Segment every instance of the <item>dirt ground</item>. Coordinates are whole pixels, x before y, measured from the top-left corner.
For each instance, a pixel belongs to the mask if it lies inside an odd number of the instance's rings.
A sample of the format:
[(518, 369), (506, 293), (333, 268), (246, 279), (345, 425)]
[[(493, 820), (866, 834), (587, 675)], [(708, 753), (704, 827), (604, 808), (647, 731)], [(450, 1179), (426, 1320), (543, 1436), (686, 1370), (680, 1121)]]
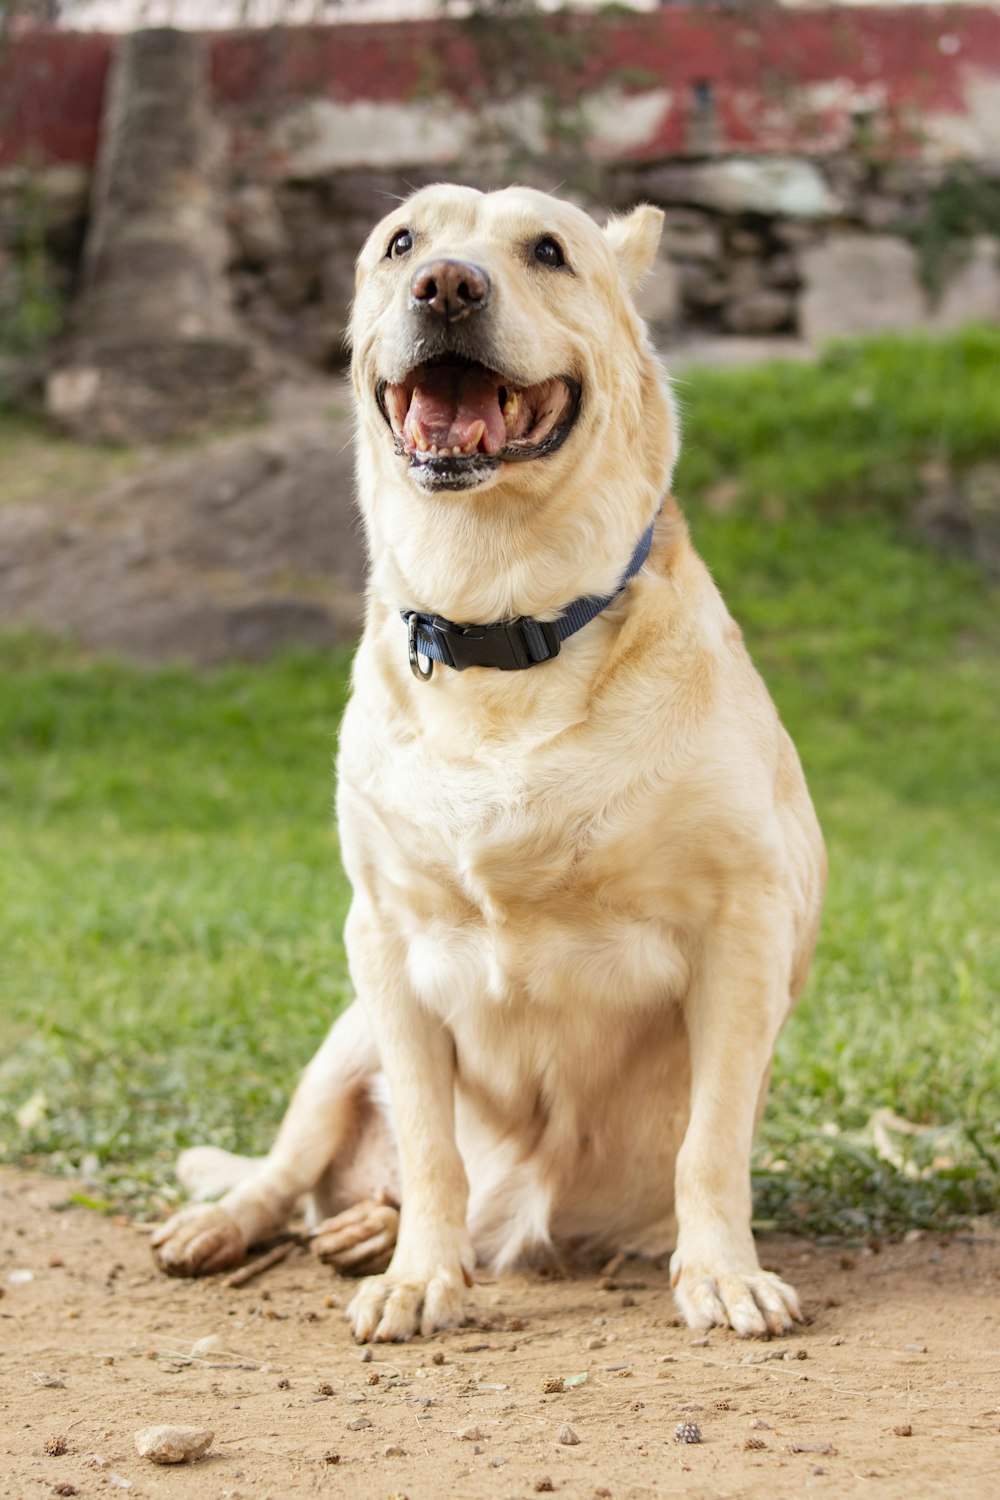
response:
[[(132, 1494), (188, 1500), (282, 1500), (317, 1495), (365, 1500), (512, 1500), (550, 1492), (574, 1500), (686, 1496), (717, 1500), (792, 1496), (989, 1497), (1000, 1494), (1000, 1233), (985, 1224), (949, 1238), (917, 1237), (873, 1251), (787, 1239), (764, 1241), (762, 1260), (798, 1285), (809, 1322), (800, 1334), (774, 1343), (747, 1343), (719, 1330), (702, 1337), (676, 1324), (665, 1267), (631, 1261), (612, 1272), (557, 1280), (533, 1274), (482, 1280), (475, 1323), (426, 1342), (358, 1349), (342, 1315), (352, 1289), (301, 1250), (238, 1290), (218, 1279), (172, 1282), (154, 1270), (142, 1230), (69, 1204), (71, 1185), (2, 1170), (0, 1178), (0, 1496)], [(157, 1467), (136, 1455), (133, 1433), (160, 1422), (211, 1427), (216, 1439), (205, 1458), (179, 1467)], [(701, 1444), (673, 1440), (680, 1422), (697, 1423)]]

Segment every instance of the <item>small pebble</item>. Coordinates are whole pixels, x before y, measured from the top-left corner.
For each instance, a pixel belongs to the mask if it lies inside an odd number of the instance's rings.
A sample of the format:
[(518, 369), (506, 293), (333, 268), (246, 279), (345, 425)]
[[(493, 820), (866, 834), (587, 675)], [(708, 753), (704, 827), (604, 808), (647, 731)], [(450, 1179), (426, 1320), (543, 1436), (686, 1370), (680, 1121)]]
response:
[(193, 1461), (204, 1456), (214, 1439), (214, 1431), (190, 1427), (159, 1425), (143, 1429), (135, 1433), (134, 1438), (138, 1455), (158, 1464), (174, 1464)]
[(906, 1351), (915, 1353), (924, 1354), (928, 1352), (926, 1344), (916, 1343), (908, 1343), (905, 1347)]
[(406, 1456), (406, 1450), (401, 1446), (397, 1444), (389, 1444), (383, 1449), (383, 1453), (386, 1458), (399, 1457)]
[(562, 1377), (547, 1377), (542, 1384), (542, 1390), (543, 1394), (550, 1394), (561, 1393), (565, 1390), (564, 1382)]
[(64, 1455), (68, 1449), (68, 1438), (62, 1435), (50, 1437), (44, 1444), (44, 1450), (47, 1455), (56, 1457)]
[(674, 1439), (675, 1443), (694, 1444), (700, 1444), (702, 1440), (702, 1434), (698, 1422), (686, 1421), (677, 1424), (674, 1431)]
[(767, 1445), (763, 1439), (758, 1437), (750, 1436), (745, 1439), (743, 1446), (746, 1451), (762, 1450), (766, 1449)]
[(218, 1335), (208, 1335), (197, 1340), (192, 1346), (190, 1352), (191, 1357), (202, 1357), (219, 1349), (222, 1341)]
[(536, 1480), (534, 1484), (534, 1491), (540, 1493), (553, 1493), (555, 1487), (552, 1480), (549, 1476), (543, 1476)]
[(484, 1440), (485, 1435), (478, 1426), (472, 1426), (459, 1430), (457, 1433), (458, 1438), (465, 1441), (476, 1442)]
[(693, 1348), (700, 1348), (709, 1347), (710, 1343), (708, 1336), (702, 1336), (689, 1341), (689, 1346)]
[(894, 1435), (901, 1437), (908, 1437), (912, 1436), (913, 1429), (911, 1424), (907, 1423), (894, 1426), (893, 1431)]
[(748, 1426), (754, 1430), (771, 1430), (770, 1424), (763, 1419), (755, 1416), (749, 1420)]
[(563, 1424), (560, 1428), (557, 1434), (557, 1440), (560, 1444), (568, 1446), (578, 1445), (581, 1440), (569, 1424)]
[(359, 1357), (360, 1361), (364, 1363), (371, 1362), (373, 1359), (373, 1352), (370, 1346), (365, 1346), (361, 1351)]
[(366, 1416), (359, 1416), (349, 1420), (346, 1425), (349, 1431), (358, 1431), (372, 1427), (372, 1420)]

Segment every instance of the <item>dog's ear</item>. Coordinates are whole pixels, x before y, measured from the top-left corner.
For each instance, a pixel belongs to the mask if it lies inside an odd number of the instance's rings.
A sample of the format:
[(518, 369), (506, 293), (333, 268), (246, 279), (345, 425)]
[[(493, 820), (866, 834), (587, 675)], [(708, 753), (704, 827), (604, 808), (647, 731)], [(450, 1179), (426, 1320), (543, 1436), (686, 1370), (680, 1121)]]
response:
[(653, 263), (661, 236), (664, 219), (663, 211), (648, 204), (640, 204), (625, 216), (611, 216), (603, 231), (618, 262), (628, 290), (633, 293)]

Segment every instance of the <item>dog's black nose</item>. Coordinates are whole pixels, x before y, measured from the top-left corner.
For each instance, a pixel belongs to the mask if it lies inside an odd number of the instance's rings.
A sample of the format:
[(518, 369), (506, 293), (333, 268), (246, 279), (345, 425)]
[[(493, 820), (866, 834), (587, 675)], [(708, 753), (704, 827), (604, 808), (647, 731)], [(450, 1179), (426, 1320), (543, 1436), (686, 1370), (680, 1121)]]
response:
[(410, 305), (413, 310), (431, 311), (451, 323), (483, 309), (488, 305), (491, 287), (490, 279), (484, 270), (473, 264), (455, 260), (442, 259), (421, 265), (413, 274), (410, 287)]

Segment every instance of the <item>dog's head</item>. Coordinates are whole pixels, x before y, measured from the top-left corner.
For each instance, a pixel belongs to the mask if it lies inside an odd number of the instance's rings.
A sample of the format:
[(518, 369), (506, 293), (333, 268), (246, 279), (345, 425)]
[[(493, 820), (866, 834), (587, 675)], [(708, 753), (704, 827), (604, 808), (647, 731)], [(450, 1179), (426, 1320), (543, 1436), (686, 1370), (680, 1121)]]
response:
[(486, 194), (459, 186), (433, 186), (417, 192), (375, 227), (359, 258), (352, 324), (353, 372), (361, 419), (362, 463), (373, 463), (378, 482), (402, 481), (424, 493), (484, 491), (536, 504), (557, 493), (571, 474), (575, 484), (613, 472), (617, 464), (640, 474), (652, 493), (663, 493), (677, 449), (676, 421), (669, 395), (632, 304), (631, 292), (654, 260), (663, 214), (645, 205), (599, 229), (581, 209), (533, 190), (517, 188)]

